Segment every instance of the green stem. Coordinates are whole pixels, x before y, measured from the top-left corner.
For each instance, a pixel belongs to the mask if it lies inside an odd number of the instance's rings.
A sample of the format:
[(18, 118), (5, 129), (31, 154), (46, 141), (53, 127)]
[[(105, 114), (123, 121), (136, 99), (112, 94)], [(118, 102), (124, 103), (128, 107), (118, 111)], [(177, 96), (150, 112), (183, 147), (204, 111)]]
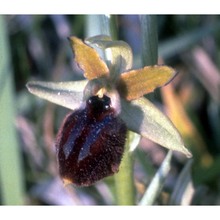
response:
[(20, 205), (24, 204), (24, 186), (22, 169), (21, 164), (21, 156), (19, 150), (19, 142), (17, 138), (15, 124), (15, 99), (13, 95), (13, 91), (12, 78), (11, 70), (9, 62), (9, 51), (7, 38), (5, 25), (3, 16), (0, 16), (0, 51), (1, 55), (0, 66), (0, 126), (0, 187), (2, 198), (2, 203), (6, 205)]
[(115, 184), (116, 194), (117, 204), (120, 205), (134, 205), (135, 203), (135, 189), (134, 185), (133, 166), (133, 157), (132, 152), (129, 151), (130, 148), (134, 139), (134, 133), (129, 131), (125, 147), (125, 152), (120, 166), (119, 171), (115, 176)]

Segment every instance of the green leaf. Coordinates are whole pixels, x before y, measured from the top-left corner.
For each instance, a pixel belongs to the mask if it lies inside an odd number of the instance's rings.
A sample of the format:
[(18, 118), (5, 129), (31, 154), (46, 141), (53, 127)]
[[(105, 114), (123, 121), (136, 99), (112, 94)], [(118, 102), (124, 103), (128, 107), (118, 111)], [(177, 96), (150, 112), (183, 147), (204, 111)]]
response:
[(140, 98), (129, 102), (122, 100), (121, 104), (122, 110), (120, 116), (124, 121), (127, 125), (129, 129), (135, 132), (140, 134), (144, 137), (149, 139), (161, 145), (166, 148), (184, 153), (187, 157), (191, 157), (191, 153), (186, 149), (184, 145), (181, 137), (179, 133), (168, 117), (164, 115), (161, 111), (148, 100), (144, 98)]
[(59, 82), (56, 83), (54, 82), (46, 82), (34, 81), (27, 83), (27, 87), (29, 91), (30, 92), (35, 95), (39, 97), (47, 100), (51, 102), (73, 110), (77, 108), (82, 104), (83, 100), (83, 94), (84, 88), (88, 82), (87, 80), (84, 80), (80, 81)]
[(142, 60), (142, 66), (144, 66), (153, 65), (158, 63), (158, 27), (157, 16), (155, 15), (140, 15), (141, 38), (141, 42), (142, 48), (141, 46)]

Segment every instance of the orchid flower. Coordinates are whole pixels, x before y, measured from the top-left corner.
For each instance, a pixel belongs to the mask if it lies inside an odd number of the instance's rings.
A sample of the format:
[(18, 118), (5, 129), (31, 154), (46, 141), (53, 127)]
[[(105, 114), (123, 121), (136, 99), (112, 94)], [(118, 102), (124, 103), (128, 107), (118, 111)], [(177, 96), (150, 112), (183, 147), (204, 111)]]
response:
[[(139, 69), (132, 69), (133, 55), (130, 47), (125, 41), (113, 41), (109, 36), (103, 35), (93, 37), (87, 38), (84, 43), (81, 39), (74, 36), (69, 38), (75, 56), (75, 60), (83, 71), (85, 79), (80, 81), (58, 82), (46, 82), (34, 81), (27, 83), (27, 88), (31, 93), (49, 101), (75, 111), (85, 104), (91, 97), (96, 96), (100, 98), (105, 96), (110, 98), (111, 102), (111, 106), (114, 110), (116, 115), (123, 121), (128, 129), (168, 149), (181, 152), (191, 158), (191, 154), (185, 146), (179, 133), (169, 118), (160, 111), (154, 104), (144, 97), (144, 95), (154, 91), (157, 88), (165, 85), (171, 81), (177, 73), (173, 68), (165, 65), (146, 66)], [(104, 54), (103, 60), (96, 49), (102, 50)]]

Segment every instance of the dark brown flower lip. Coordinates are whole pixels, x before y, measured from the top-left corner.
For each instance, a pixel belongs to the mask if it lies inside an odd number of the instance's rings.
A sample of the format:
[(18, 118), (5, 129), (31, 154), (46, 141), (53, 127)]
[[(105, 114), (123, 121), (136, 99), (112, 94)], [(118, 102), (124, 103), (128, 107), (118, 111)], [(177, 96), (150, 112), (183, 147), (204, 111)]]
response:
[(114, 108), (111, 107), (111, 102), (110, 98), (106, 96), (101, 97), (95, 96), (91, 96), (86, 102), (85, 108), (76, 110), (65, 118), (63, 124), (59, 130), (56, 141), (56, 148), (59, 167), (59, 172), (62, 179), (66, 182), (72, 183), (77, 186), (88, 186), (104, 178), (117, 172), (123, 155), (126, 136), (127, 128), (123, 121), (115, 114)]

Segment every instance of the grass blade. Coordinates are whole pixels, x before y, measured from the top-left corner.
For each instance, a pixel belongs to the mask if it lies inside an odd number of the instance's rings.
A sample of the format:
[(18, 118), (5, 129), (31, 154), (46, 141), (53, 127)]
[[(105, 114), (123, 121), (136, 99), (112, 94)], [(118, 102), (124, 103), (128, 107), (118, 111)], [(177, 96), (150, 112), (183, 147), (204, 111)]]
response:
[(172, 151), (170, 150), (167, 155), (154, 177), (145, 193), (140, 202), (139, 205), (152, 205), (159, 194), (163, 186), (167, 176), (170, 170), (171, 165)]
[(172, 194), (170, 200), (170, 205), (190, 205), (190, 203), (195, 191), (193, 186), (191, 172), (192, 162), (194, 161), (190, 160), (188, 162), (183, 169), (178, 179)]
[(197, 29), (190, 32), (186, 33), (174, 38), (168, 40), (160, 44), (159, 49), (159, 55), (165, 59), (168, 59), (187, 50), (188, 49), (193, 45), (198, 43), (200, 41), (205, 37), (211, 34), (214, 34), (219, 32), (220, 26), (219, 22), (215, 22), (217, 23), (210, 24), (206, 26), (197, 28)]
[(19, 142), (16, 135), (15, 122), (15, 105), (14, 107), (15, 99), (13, 93), (12, 76), (10, 67), (9, 62), (9, 51), (4, 21), (4, 17), (0, 15), (0, 49), (1, 53), (0, 68), (0, 106), (0, 181), (1, 185), (0, 186), (2, 197), (2, 201), (4, 205), (20, 205), (24, 204), (24, 186), (22, 169), (21, 162), (21, 157), (18, 144)]
[(157, 64), (158, 56), (158, 44), (157, 25), (157, 16), (155, 15), (141, 15), (140, 18), (141, 27), (142, 35), (142, 65), (145, 66)]

